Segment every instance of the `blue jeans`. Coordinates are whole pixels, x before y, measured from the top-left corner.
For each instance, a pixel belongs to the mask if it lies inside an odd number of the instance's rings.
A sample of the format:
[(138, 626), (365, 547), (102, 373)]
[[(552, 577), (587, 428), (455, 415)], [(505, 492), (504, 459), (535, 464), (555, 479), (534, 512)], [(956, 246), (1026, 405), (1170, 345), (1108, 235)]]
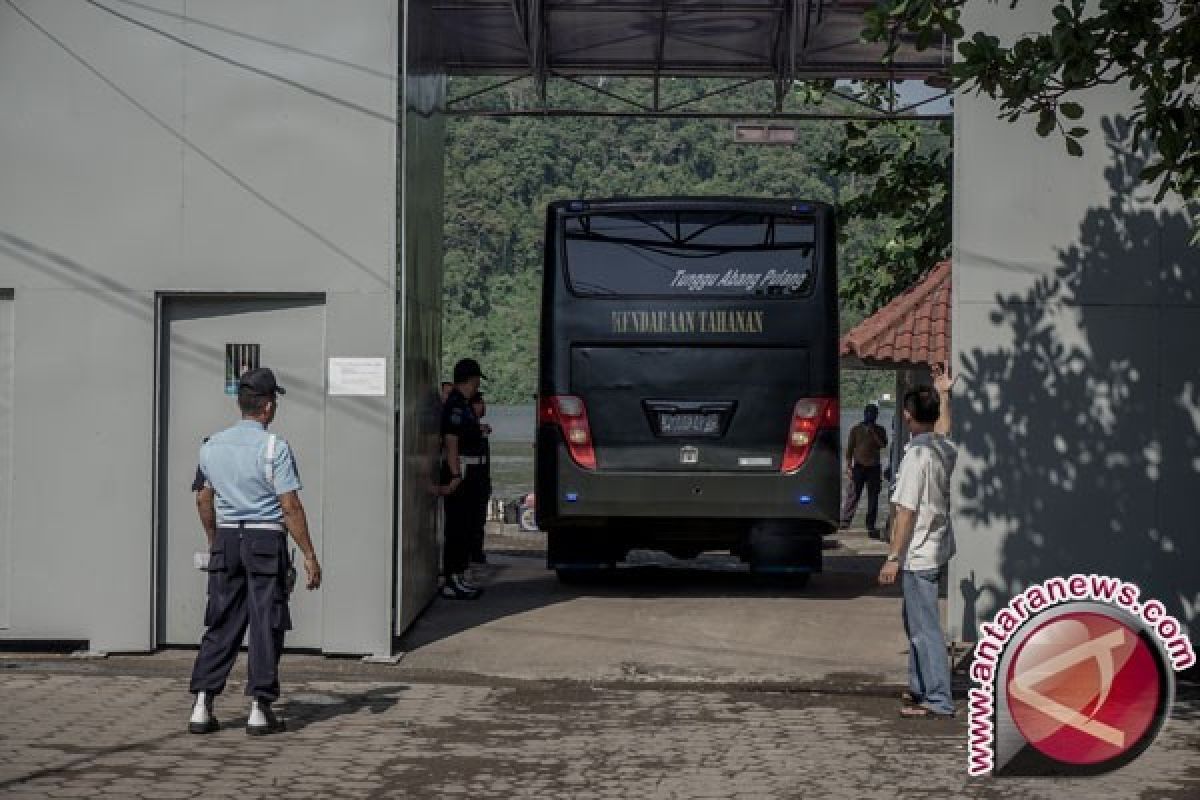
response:
[(938, 581), (940, 569), (914, 571), (902, 570), (903, 616), (906, 633), (909, 639), (909, 690), (916, 702), (937, 713), (948, 714), (955, 712), (951, 694), (951, 677), (947, 650), (941, 627), (938, 600)]

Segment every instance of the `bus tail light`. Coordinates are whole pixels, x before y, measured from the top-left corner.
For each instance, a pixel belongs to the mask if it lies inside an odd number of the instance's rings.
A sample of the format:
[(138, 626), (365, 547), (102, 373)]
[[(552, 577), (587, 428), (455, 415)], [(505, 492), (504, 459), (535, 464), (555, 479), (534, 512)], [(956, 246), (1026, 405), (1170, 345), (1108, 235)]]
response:
[(596, 469), (596, 459), (585, 405), (582, 399), (576, 396), (552, 396), (539, 398), (538, 418), (540, 423), (556, 425), (561, 431), (571, 456), (578, 466), (591, 470)]
[(837, 399), (831, 398), (804, 398), (796, 403), (790, 425), (781, 468), (784, 473), (794, 473), (805, 463), (811, 451), (812, 446), (820, 430), (828, 428), (837, 428), (839, 424), (839, 415)]

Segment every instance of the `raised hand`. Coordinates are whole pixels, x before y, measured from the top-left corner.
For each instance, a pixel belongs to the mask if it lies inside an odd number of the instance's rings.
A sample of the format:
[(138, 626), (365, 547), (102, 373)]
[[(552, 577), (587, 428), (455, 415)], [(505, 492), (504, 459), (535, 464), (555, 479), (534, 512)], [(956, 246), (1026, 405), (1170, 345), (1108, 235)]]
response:
[(945, 436), (950, 434), (952, 423), (951, 418), (952, 402), (950, 393), (958, 376), (951, 376), (947, 366), (943, 364), (933, 365), (932, 371), (934, 382), (934, 387), (939, 396), (940, 402), (939, 416), (934, 426), (934, 433)]
[(947, 365), (943, 363), (934, 365), (932, 369), (934, 388), (941, 394), (945, 394), (950, 392), (957, 380), (957, 375), (951, 376), (950, 371)]

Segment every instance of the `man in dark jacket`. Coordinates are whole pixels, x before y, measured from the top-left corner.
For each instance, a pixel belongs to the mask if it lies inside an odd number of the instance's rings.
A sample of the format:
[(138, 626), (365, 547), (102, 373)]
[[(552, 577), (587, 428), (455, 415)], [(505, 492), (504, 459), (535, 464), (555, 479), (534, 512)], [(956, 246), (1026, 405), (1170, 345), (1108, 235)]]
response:
[(454, 385), (442, 409), (441, 430), (444, 453), (439, 491), (444, 497), (445, 526), (444, 533), (443, 568), (445, 579), (442, 589), (442, 597), (461, 599), (476, 599), (481, 591), (466, 578), (473, 543), (478, 503), (476, 496), (479, 488), (478, 474), (483, 462), (482, 450), (485, 437), (469, 400), (479, 389), (483, 375), (477, 361), (465, 357), (454, 366)]
[(864, 486), (867, 491), (868, 504), (866, 522), (868, 534), (871, 538), (880, 538), (877, 527), (878, 501), (882, 483), (881, 453), (888, 443), (886, 430), (877, 423), (879, 408), (871, 403), (865, 407), (863, 421), (852, 428), (848, 440), (845, 456), (849, 478), (852, 482), (852, 489), (848, 494), (842, 510), (841, 521), (843, 529), (849, 526), (857, 508)]

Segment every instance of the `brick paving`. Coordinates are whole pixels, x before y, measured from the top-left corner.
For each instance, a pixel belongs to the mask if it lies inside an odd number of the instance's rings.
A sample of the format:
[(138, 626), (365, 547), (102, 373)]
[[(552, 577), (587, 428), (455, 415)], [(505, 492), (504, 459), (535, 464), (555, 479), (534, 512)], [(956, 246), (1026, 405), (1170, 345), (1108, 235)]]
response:
[[(384, 670), (342, 666), (327, 679), (307, 677), (286, 684), (281, 709), (290, 731), (275, 737), (251, 738), (244, 734), (245, 709), (238, 686), (232, 686), (217, 707), (225, 729), (209, 737), (186, 734), (189, 699), (183, 674), (120, 674), (120, 665), (0, 663), (0, 797), (257, 798), (407, 797), (412, 798), (865, 798), (927, 797), (1132, 798), (1200, 798), (1200, 690), (1184, 686), (1175, 715), (1155, 745), (1130, 767), (1098, 779), (968, 779), (965, 774), (964, 722), (897, 720), (894, 699), (858, 694), (764, 691), (749, 687), (706, 688), (534, 681), (376, 679)], [(373, 679), (354, 679), (356, 669)]]

